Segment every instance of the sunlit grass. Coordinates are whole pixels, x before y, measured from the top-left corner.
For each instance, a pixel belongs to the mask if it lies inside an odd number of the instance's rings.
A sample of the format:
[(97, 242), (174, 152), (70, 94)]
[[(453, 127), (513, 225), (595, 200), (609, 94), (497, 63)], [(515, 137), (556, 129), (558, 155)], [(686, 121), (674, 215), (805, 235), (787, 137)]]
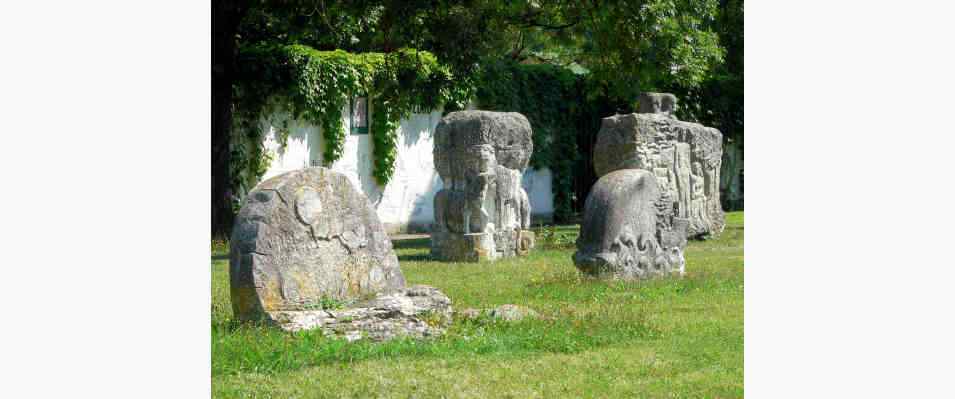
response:
[[(538, 397), (563, 396), (742, 397), (743, 345), (743, 213), (728, 213), (726, 231), (714, 240), (691, 242), (687, 250), (687, 276), (681, 279), (667, 279), (638, 282), (606, 282), (580, 278), (571, 260), (574, 248), (565, 244), (576, 232), (577, 226), (559, 226), (550, 245), (543, 240), (531, 256), (490, 263), (443, 263), (429, 260), (429, 239), (406, 240), (394, 243), (408, 283), (434, 285), (452, 298), (455, 309), (490, 307), (510, 303), (531, 307), (543, 315), (542, 320), (487, 324), (457, 320), (444, 338), (421, 342), (402, 340), (385, 343), (355, 342), (327, 339), (317, 332), (286, 333), (263, 327), (238, 325), (233, 322), (229, 297), (226, 247), (213, 248), (212, 366), (214, 394), (225, 396), (317, 396), (322, 397), (411, 396)], [(538, 231), (539, 239), (549, 233)]]

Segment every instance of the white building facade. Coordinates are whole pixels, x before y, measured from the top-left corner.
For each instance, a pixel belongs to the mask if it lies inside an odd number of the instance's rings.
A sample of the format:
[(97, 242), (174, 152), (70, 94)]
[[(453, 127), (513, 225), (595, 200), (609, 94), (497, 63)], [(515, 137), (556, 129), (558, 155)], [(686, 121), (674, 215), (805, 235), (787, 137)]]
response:
[[(259, 127), (263, 133), (263, 148), (274, 157), (262, 180), (285, 172), (309, 166), (325, 166), (343, 174), (366, 195), (375, 208), (379, 218), (389, 233), (430, 231), (434, 216), (433, 200), (435, 195), (442, 187), (442, 182), (433, 165), (434, 130), (443, 115), (440, 109), (427, 113), (416, 113), (401, 121), (397, 134), (397, 153), (392, 177), (386, 186), (378, 185), (372, 173), (374, 166), (373, 143), (367, 129), (351, 129), (371, 121), (359, 106), (353, 114), (351, 105), (343, 108), (342, 119), (347, 134), (342, 157), (329, 166), (323, 161), (324, 141), (321, 128), (310, 123), (292, 118), (291, 113), (279, 111), (259, 120)], [(521, 181), (530, 199), (533, 220), (551, 221), (553, 213), (552, 175), (549, 169), (527, 168)], [(278, 134), (279, 128), (288, 130), (288, 140), (284, 148), (279, 144)]]

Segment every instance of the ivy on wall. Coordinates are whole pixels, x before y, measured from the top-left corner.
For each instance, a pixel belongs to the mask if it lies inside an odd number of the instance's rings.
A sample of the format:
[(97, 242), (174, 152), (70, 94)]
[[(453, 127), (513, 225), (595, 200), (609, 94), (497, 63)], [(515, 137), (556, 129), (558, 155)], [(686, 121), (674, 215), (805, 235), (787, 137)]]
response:
[[(391, 178), (397, 153), (397, 129), (401, 120), (418, 111), (428, 111), (442, 107), (447, 111), (463, 108), (470, 99), (476, 99), (480, 109), (519, 112), (528, 117), (533, 130), (534, 150), (530, 162), (531, 168), (550, 168), (553, 175), (552, 185), (556, 220), (565, 221), (572, 219), (577, 193), (574, 186), (575, 170), (587, 156), (580, 153), (577, 138), (595, 134), (601, 117), (608, 116), (604, 97), (595, 94), (593, 82), (565, 68), (548, 64), (528, 65), (504, 62), (486, 64), (474, 77), (456, 77), (429, 52), (405, 49), (389, 53), (349, 53), (341, 50), (319, 51), (303, 45), (271, 45), (240, 49), (234, 99), (235, 103), (232, 155), (233, 192), (244, 193), (251, 189), (265, 173), (273, 156), (262, 148), (262, 131), (258, 121), (279, 110), (289, 110), (292, 117), (321, 127), (325, 144), (323, 162), (328, 165), (341, 158), (347, 133), (342, 123), (342, 112), (352, 97), (367, 96), (371, 107), (369, 132), (373, 143), (374, 175), (379, 185), (385, 185)], [(287, 121), (276, 126), (278, 141), (284, 147), (289, 134)]]
[(586, 116), (582, 92), (583, 78), (564, 68), (547, 64), (525, 65), (508, 62), (487, 65), (479, 78), (476, 96), (481, 109), (518, 112), (526, 116), (531, 124), (533, 132), (534, 150), (529, 164), (535, 168), (549, 167), (553, 175), (552, 188), (554, 196), (555, 218), (560, 221), (569, 221), (573, 213), (572, 205), (574, 200), (574, 167), (580, 157), (577, 142), (579, 119)]
[[(470, 86), (456, 81), (449, 68), (439, 63), (431, 53), (405, 48), (391, 53), (367, 53), (353, 54), (341, 50), (319, 51), (304, 45), (274, 45), (242, 48), (238, 57), (238, 78), (235, 87), (235, 111), (232, 155), (233, 188), (243, 194), (256, 183), (268, 168), (271, 156), (261, 149), (262, 132), (258, 125), (260, 119), (280, 109), (290, 110), (293, 117), (321, 127), (325, 144), (322, 161), (328, 165), (341, 158), (346, 134), (342, 121), (342, 111), (352, 97), (367, 95), (372, 106), (370, 131), (373, 141), (374, 175), (379, 184), (386, 185), (392, 175), (397, 149), (396, 130), (401, 120), (417, 110), (430, 110), (447, 105), (452, 108), (460, 108), (471, 95)], [(284, 146), (288, 136), (287, 125), (279, 130), (280, 143)]]

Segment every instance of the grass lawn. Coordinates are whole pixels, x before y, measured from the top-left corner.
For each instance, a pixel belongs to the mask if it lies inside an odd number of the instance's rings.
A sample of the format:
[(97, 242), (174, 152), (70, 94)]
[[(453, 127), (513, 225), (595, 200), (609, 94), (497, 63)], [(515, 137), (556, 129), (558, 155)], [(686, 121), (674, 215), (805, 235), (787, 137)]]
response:
[(577, 226), (564, 226), (538, 233), (538, 247), (530, 256), (482, 264), (444, 263), (429, 260), (428, 238), (394, 242), (407, 283), (435, 285), (451, 298), (455, 309), (490, 307), (510, 303), (531, 307), (546, 317), (540, 320), (490, 324), (457, 320), (444, 338), (423, 342), (404, 340), (376, 344), (327, 339), (317, 332), (288, 333), (261, 327), (234, 324), (229, 296), (227, 249), (214, 246), (212, 260), (212, 388), (215, 397), (486, 397), (490, 398), (609, 397), (743, 397), (743, 213), (727, 213), (727, 229), (716, 239), (690, 243), (686, 253), (686, 278), (637, 282), (605, 282), (582, 279), (571, 262)]

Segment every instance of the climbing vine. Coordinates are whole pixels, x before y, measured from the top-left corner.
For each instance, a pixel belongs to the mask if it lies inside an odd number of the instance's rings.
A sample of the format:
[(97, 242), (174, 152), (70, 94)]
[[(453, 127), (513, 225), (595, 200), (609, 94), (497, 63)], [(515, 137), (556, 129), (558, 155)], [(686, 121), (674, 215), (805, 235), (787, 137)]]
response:
[(552, 188), (554, 196), (555, 218), (561, 221), (569, 221), (573, 212), (572, 206), (574, 199), (574, 167), (580, 157), (577, 142), (579, 119), (585, 116), (583, 112), (582, 77), (565, 68), (547, 64), (525, 65), (507, 62), (488, 65), (481, 73), (476, 93), (477, 100), (481, 109), (519, 112), (526, 116), (532, 125), (534, 149), (530, 162), (531, 167), (538, 168), (549, 167), (553, 175)]
[(534, 149), (530, 164), (534, 168), (549, 168), (552, 173), (552, 189), (554, 197), (555, 219), (561, 222), (572, 221), (575, 209), (582, 208), (586, 195), (596, 178), (592, 171), (591, 146), (600, 127), (602, 118), (618, 113), (633, 112), (633, 102), (627, 99), (611, 96), (606, 85), (585, 71), (575, 72), (570, 68), (549, 64), (521, 64), (505, 61), (485, 65), (478, 75), (476, 94), (476, 99), (481, 109), (520, 112), (530, 120), (533, 131)]
[[(262, 45), (239, 49), (237, 82), (234, 87), (234, 124), (232, 146), (233, 191), (240, 194), (249, 191), (265, 172), (274, 155), (262, 148), (262, 130), (259, 121), (277, 111), (286, 109), (295, 118), (321, 127), (324, 140), (323, 162), (327, 165), (341, 158), (347, 133), (342, 123), (342, 111), (354, 96), (367, 96), (370, 106), (369, 132), (372, 138), (374, 165), (373, 174), (379, 184), (385, 185), (391, 178), (397, 153), (397, 129), (401, 120), (418, 111), (429, 111), (443, 106), (446, 111), (463, 108), (470, 99), (475, 99), (480, 109), (521, 112), (532, 123), (534, 145), (530, 166), (551, 169), (556, 219), (565, 222), (572, 218), (574, 205), (584, 198), (576, 198), (574, 186), (575, 168), (580, 167), (582, 155), (576, 140), (596, 133), (601, 118), (609, 115), (589, 79), (566, 68), (547, 64), (525, 65), (509, 62), (487, 63), (473, 76), (457, 77), (431, 53), (408, 48), (388, 53), (349, 53), (341, 50), (321, 51), (302, 45)], [(281, 147), (287, 142), (289, 133), (287, 121), (276, 125), (277, 137)]]
[[(235, 87), (235, 111), (232, 156), (233, 188), (239, 192), (246, 192), (263, 175), (270, 161), (270, 155), (261, 148), (261, 131), (257, 121), (279, 109), (289, 110), (293, 117), (320, 126), (325, 144), (322, 161), (328, 166), (342, 156), (346, 133), (342, 122), (342, 110), (353, 96), (367, 96), (371, 104), (371, 132), (373, 144), (374, 175), (379, 184), (386, 185), (393, 173), (399, 121), (417, 110), (430, 110), (446, 105), (459, 109), (471, 94), (470, 85), (457, 83), (449, 68), (441, 64), (430, 52), (402, 49), (389, 53), (349, 53), (341, 50), (319, 51), (304, 45), (269, 45), (242, 48), (238, 57), (238, 78)], [(287, 125), (279, 134), (282, 145), (288, 140)]]

